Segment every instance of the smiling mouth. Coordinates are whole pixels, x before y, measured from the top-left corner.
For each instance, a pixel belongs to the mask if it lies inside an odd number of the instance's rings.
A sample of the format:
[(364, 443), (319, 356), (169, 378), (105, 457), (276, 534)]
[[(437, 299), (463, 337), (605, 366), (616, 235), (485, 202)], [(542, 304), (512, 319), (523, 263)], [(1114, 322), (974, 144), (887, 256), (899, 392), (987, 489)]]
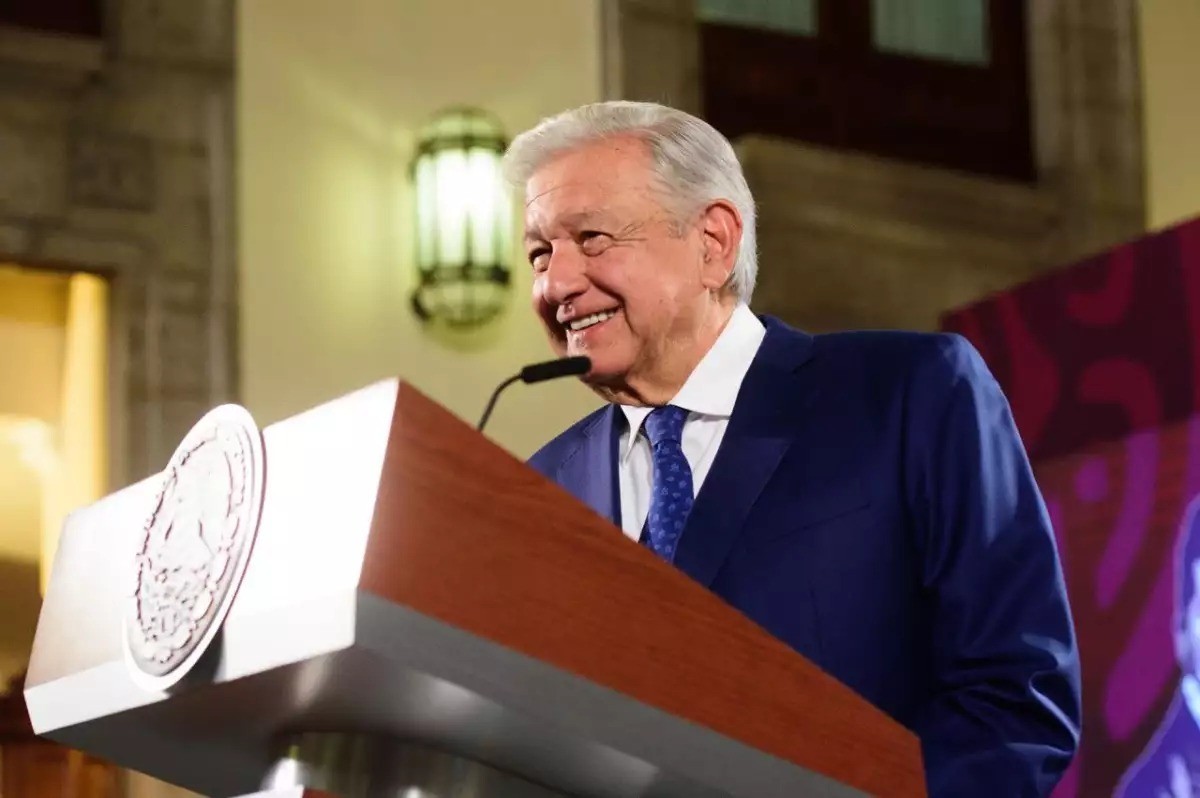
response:
[(580, 332), (595, 326), (616, 316), (618, 311), (617, 309), (597, 313), (571, 320), (565, 327), (572, 332)]

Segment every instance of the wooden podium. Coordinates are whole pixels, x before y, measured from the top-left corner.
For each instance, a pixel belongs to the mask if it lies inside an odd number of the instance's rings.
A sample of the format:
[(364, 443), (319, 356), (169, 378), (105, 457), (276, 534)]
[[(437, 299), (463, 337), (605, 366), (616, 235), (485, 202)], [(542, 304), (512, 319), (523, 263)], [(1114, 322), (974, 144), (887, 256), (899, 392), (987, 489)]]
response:
[[(260, 461), (210, 459), (204, 490), (162, 487), (181, 462), (71, 515), (64, 527), (32, 654), (24, 696), (37, 734), (207, 795), (454, 796), (924, 796), (919, 744), (912, 734), (583, 505), (402, 381), (382, 382), (262, 430)], [(168, 586), (197, 556), (151, 577), (139, 570), (152, 540), (202, 540), (234, 502), (212, 485), (231, 485), (254, 511), (245, 565), (191, 670), (172, 685), (163, 661), (183, 651), (161, 602), (187, 594), (196, 618), (211, 602)], [(131, 644), (130, 624), (146, 621), (157, 643)], [(224, 559), (203, 574), (231, 573)], [(175, 509), (170, 524), (161, 520), (168, 500)]]

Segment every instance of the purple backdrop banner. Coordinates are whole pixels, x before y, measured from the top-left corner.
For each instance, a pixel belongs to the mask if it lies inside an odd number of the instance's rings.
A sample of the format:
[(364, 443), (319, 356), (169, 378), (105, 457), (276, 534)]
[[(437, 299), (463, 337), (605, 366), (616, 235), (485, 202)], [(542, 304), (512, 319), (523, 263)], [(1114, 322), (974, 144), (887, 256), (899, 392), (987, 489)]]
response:
[(1050, 509), (1062, 553), (1083, 661), (1084, 733), (1081, 754), (1056, 793), (1056, 798), (1200, 798), (1200, 599), (1196, 599), (1200, 567), (1200, 319), (1200, 219), (1125, 245), (946, 316), (942, 328), (962, 333), (978, 347), (1006, 391)]

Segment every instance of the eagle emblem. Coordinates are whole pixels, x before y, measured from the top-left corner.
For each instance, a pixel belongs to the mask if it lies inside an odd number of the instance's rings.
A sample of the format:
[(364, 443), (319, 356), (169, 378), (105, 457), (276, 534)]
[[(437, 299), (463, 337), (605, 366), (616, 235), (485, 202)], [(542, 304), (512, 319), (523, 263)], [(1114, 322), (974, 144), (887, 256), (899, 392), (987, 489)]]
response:
[(126, 655), (138, 681), (149, 688), (164, 689), (183, 679), (203, 654), (223, 622), (246, 567), (257, 530), (262, 503), (265, 459), (262, 435), (249, 413), (238, 405), (224, 405), (209, 412), (187, 434), (162, 473), (162, 482), (136, 551), (130, 605), (126, 621)]

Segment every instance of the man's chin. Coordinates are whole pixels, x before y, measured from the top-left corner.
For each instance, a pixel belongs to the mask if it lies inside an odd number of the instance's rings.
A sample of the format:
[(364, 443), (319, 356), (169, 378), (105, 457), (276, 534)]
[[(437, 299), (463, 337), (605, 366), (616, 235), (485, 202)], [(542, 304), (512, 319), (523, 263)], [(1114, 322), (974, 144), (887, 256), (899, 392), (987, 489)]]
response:
[(623, 386), (630, 369), (630, 362), (619, 353), (614, 351), (615, 347), (596, 347), (590, 350), (586, 348), (565, 347), (558, 351), (561, 356), (587, 356), (591, 361), (590, 372), (580, 378), (587, 385), (597, 388)]
[(594, 353), (583, 351), (578, 351), (565, 345), (559, 345), (559, 342), (551, 340), (552, 350), (556, 358), (564, 358), (582, 356), (588, 357), (591, 361), (591, 367), (588, 373), (580, 376), (579, 380), (590, 386), (598, 386), (606, 384), (610, 381), (616, 379), (618, 375), (605, 368), (603, 362), (598, 359)]
[(596, 368), (594, 364), (591, 371), (579, 378), (586, 384), (596, 386), (611, 384), (616, 381), (617, 375), (612, 374)]
[(593, 364), (592, 371), (580, 378), (583, 383), (606, 401), (618, 401), (620, 397), (626, 393), (627, 382), (625, 370), (607, 369), (600, 365)]

